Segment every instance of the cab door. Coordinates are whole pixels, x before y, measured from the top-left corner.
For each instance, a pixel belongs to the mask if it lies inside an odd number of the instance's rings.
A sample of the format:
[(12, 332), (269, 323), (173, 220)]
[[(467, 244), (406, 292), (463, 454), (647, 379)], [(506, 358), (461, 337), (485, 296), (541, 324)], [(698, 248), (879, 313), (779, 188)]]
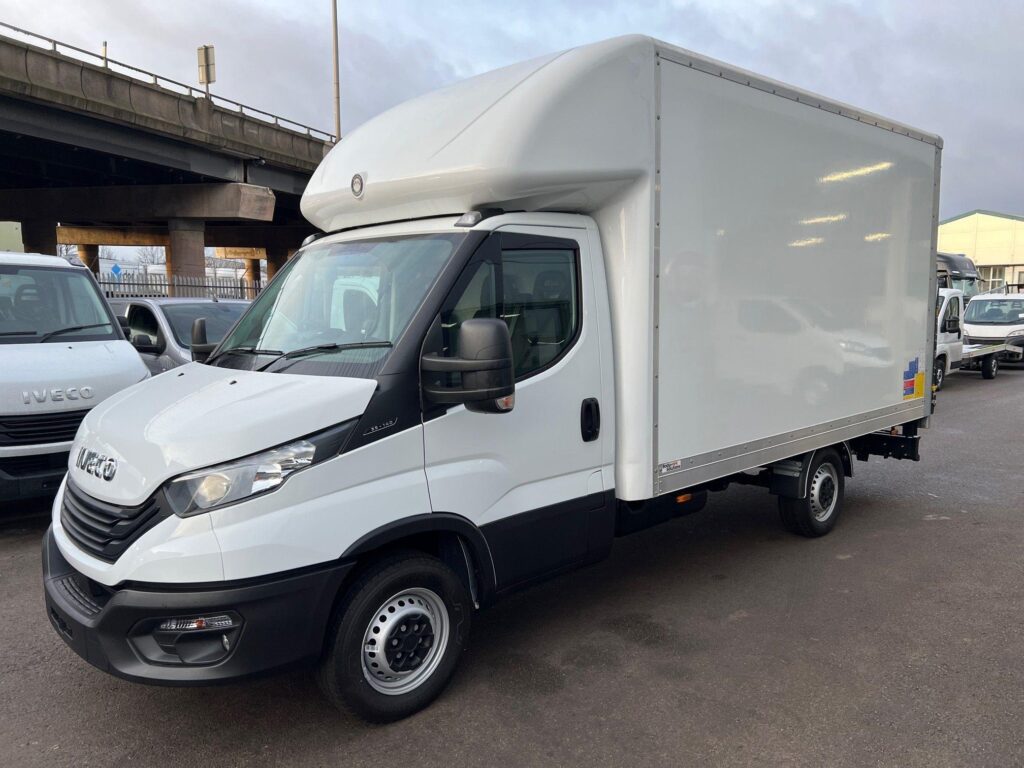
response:
[(426, 475), (433, 510), (465, 516), (482, 529), (491, 551), (498, 591), (604, 555), (610, 545), (613, 525), (613, 493), (602, 479), (603, 445), (611, 429), (601, 426), (613, 408), (602, 399), (601, 338), (596, 288), (585, 229), (517, 227), (492, 233), (468, 264), (444, 303), (439, 319), (440, 330), (424, 351), (457, 357), (457, 329), (467, 318), (504, 318), (511, 334), (516, 385), (514, 409), (498, 414), (472, 412), (460, 405), (425, 414), (424, 430)]
[(960, 368), (962, 364), (963, 343), (962, 312), (962, 296), (954, 294), (948, 297), (940, 316), (939, 326), (937, 330), (938, 338), (937, 349), (943, 349), (948, 357), (948, 369), (952, 371)]

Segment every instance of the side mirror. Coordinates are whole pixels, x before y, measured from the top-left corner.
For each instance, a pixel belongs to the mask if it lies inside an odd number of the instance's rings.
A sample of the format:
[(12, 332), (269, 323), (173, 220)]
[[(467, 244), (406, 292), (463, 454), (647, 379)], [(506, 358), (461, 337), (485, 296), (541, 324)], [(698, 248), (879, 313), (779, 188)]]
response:
[[(464, 321), (458, 330), (457, 347), (461, 357), (442, 357), (435, 354), (424, 355), (421, 361), (422, 371), (439, 374), (440, 384), (424, 384), (424, 397), (431, 404), (465, 404), (468, 410), (485, 413), (505, 413), (513, 409), (515, 392), (511, 337), (506, 323), (499, 319), (475, 318)], [(453, 374), (459, 374), (458, 382), (452, 384)]]
[(136, 334), (131, 341), (132, 345), (139, 353), (150, 354), (162, 354), (163, 348), (153, 341), (151, 337), (145, 334)]
[(204, 363), (209, 357), (217, 345), (207, 342), (206, 319), (202, 317), (193, 320), (191, 332), (191, 341), (190, 348), (192, 360), (196, 362)]
[(955, 317), (949, 317), (945, 323), (944, 332), (949, 333), (959, 333), (960, 327), (959, 318)]

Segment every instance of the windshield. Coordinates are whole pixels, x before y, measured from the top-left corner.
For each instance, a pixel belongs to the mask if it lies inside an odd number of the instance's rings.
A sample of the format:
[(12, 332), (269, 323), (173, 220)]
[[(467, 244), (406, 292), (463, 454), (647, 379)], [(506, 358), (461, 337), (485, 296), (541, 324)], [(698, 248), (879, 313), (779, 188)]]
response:
[(161, 309), (167, 318), (174, 337), (179, 346), (189, 350), (191, 343), (191, 332), (193, 321), (201, 317), (206, 318), (207, 339), (209, 343), (218, 343), (225, 335), (249, 306), (247, 302), (215, 302), (210, 301), (191, 303), (170, 303), (162, 305)]
[[(218, 366), (276, 371), (278, 367), (291, 373), (372, 378), (377, 374), (464, 234), (452, 235), (426, 235), (318, 244), (303, 249), (268, 287), (221, 344), (212, 361)], [(274, 358), (298, 350), (307, 350), (305, 355), (277, 362)], [(309, 347), (335, 347), (308, 352)]]
[(969, 278), (955, 279), (952, 280), (952, 287), (962, 291), (964, 295), (965, 301), (969, 301), (971, 298), (979, 293), (978, 278)]
[(986, 325), (1024, 325), (1024, 299), (987, 299), (975, 298), (967, 307), (964, 317), (965, 322), (969, 324)]
[(48, 267), (0, 265), (0, 344), (33, 343), (37, 342), (58, 343), (73, 340), (106, 340), (119, 338), (111, 316), (98, 288), (85, 269)]

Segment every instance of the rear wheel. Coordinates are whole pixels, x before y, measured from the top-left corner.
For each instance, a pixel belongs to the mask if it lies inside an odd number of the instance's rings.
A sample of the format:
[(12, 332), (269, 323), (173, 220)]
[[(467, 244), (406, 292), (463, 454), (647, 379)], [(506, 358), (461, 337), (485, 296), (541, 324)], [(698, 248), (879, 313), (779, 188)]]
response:
[(998, 371), (999, 365), (998, 359), (996, 355), (989, 355), (984, 358), (981, 364), (982, 377), (985, 379), (994, 379)]
[(844, 493), (844, 471), (841, 459), (835, 450), (828, 449), (816, 453), (809, 469), (808, 491), (806, 497), (802, 499), (779, 496), (780, 516), (784, 526), (791, 532), (808, 537), (822, 537), (832, 530), (841, 512)]
[(441, 561), (426, 555), (411, 553), (387, 559), (368, 569), (348, 591), (327, 641), (326, 652), (318, 672), (318, 683), (328, 699), (340, 709), (351, 711), (370, 722), (389, 722), (406, 717), (428, 705), (446, 687), (468, 638), (472, 601), (458, 576)]

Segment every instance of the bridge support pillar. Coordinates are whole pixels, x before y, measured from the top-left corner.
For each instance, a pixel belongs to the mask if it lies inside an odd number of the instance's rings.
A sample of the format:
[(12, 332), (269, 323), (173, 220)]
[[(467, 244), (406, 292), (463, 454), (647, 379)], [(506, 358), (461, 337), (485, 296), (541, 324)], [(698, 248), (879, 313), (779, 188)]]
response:
[(267, 276), (268, 280), (272, 279), (278, 270), (282, 268), (290, 255), (289, 250), (284, 248), (276, 248), (266, 247), (267, 263)]
[[(166, 251), (166, 269), (169, 283), (173, 286), (174, 277), (181, 277), (201, 279), (205, 277), (205, 222), (201, 220), (181, 219), (168, 220), (168, 245)], [(173, 294), (173, 288), (169, 292)]]
[(261, 276), (260, 259), (256, 258), (247, 258), (244, 260), (246, 265), (245, 269), (244, 278), (251, 294), (250, 298), (255, 299), (261, 287)]
[(58, 255), (56, 221), (35, 220), (22, 221), (22, 238), (25, 252), (36, 253), (51, 255)]
[(80, 245), (77, 246), (77, 253), (80, 260), (97, 276), (99, 275), (99, 249), (100, 245)]

